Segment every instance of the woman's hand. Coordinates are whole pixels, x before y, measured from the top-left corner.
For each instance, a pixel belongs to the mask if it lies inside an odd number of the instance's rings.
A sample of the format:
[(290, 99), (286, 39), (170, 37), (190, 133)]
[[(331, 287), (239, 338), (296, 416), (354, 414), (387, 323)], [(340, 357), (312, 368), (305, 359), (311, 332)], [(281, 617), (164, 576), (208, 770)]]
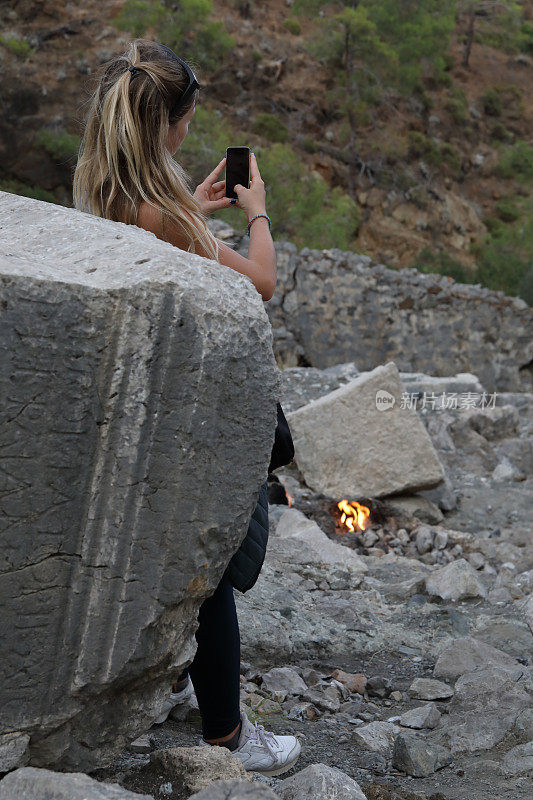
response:
[(193, 195), (204, 214), (208, 215), (217, 210), (232, 206), (231, 198), (224, 196), (225, 192), (225, 180), (216, 181), (216, 179), (225, 165), (226, 157), (224, 157), (217, 166), (196, 189)]
[(250, 177), (251, 175), (250, 187), (245, 187), (240, 184), (235, 184), (234, 188), (238, 197), (237, 206), (244, 209), (248, 220), (256, 214), (266, 213), (266, 203), (265, 186), (259, 171), (254, 153), (252, 152), (250, 156)]

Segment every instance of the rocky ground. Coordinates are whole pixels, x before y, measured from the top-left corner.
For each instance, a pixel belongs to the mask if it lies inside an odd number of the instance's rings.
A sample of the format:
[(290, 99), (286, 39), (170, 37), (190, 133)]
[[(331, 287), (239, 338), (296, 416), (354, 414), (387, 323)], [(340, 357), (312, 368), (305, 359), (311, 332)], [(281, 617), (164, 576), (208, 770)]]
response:
[[(532, 476), (532, 394), (497, 394), (495, 409), (418, 410), (446, 472), (446, 484), (412, 497), (375, 499), (371, 526), (359, 533), (342, 532), (329, 500), (308, 490), (296, 465), (278, 470), (270, 488), (271, 535), (265, 564), (256, 586), (246, 595), (236, 594), (242, 641), (242, 708), (273, 732), (297, 734), (304, 748), (295, 768), (279, 778), (252, 777), (284, 796), (283, 780), (318, 762), (339, 769), (358, 783), (368, 800), (485, 800), (489, 798), (531, 799), (533, 768), (533, 540), (531, 524)], [(94, 777), (161, 798), (187, 798), (192, 792), (171, 770), (150, 766), (150, 750), (197, 745), (200, 735), (200, 720), (194, 699), (176, 708), (165, 723), (153, 727), (142, 742)], [(358, 374), (353, 364), (323, 370), (299, 368), (284, 370), (284, 410), (288, 412), (332, 390)], [(439, 379), (441, 392), (451, 380), (401, 374), (411, 392)]]

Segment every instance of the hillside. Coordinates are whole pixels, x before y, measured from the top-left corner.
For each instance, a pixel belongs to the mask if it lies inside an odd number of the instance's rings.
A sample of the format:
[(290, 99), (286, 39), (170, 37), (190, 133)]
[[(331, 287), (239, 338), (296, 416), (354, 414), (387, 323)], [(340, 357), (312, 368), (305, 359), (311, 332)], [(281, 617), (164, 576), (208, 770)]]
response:
[[(421, 88), (406, 96), (385, 85), (380, 103), (367, 102), (358, 115), (355, 140), (350, 139), (345, 116), (332, 92), (337, 74), (330, 63), (313, 58), (307, 45), (319, 29), (318, 16), (297, 15), (286, 1), (216, 3), (211, 14), (235, 41), (213, 67), (199, 66), (206, 88), (201, 97), (202, 115), (183, 149), (182, 163), (199, 182), (216, 163), (229, 143), (245, 143), (255, 149), (268, 191), (275, 238), (319, 248), (338, 247), (368, 255), (392, 268), (412, 267), (451, 275), (460, 281), (475, 282), (532, 300), (533, 213), (531, 205), (533, 102), (531, 90), (533, 3), (527, 0), (521, 4), (522, 39), (516, 44), (497, 15), (488, 23), (481, 15), (467, 68), (462, 65), (466, 19), (459, 11), (450, 38), (444, 79), (436, 81), (423, 64)], [(71, 206), (71, 180), (91, 79), (97, 66), (124, 50), (138, 20), (133, 20), (131, 34), (116, 27), (117, 15), (130, 7), (122, 2), (84, 2), (77, 5), (61, 0), (10, 0), (1, 7), (0, 67), (2, 78), (0, 89), (0, 188)], [(303, 220), (299, 194), (319, 179), (321, 193), (313, 216)], [(289, 158), (293, 183), (285, 183), (278, 166)], [(234, 208), (219, 215), (225, 222), (237, 222)], [(355, 152), (355, 184), (350, 186), (350, 157)], [(157, 24), (142, 33), (157, 38)], [(213, 120), (220, 120), (220, 129), (215, 136)]]

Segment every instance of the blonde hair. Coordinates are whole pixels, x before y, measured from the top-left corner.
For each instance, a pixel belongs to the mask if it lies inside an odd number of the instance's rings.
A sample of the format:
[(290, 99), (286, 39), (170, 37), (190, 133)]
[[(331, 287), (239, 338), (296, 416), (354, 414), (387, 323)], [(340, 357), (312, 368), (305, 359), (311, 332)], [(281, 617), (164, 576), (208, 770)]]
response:
[[(97, 79), (97, 85), (91, 99), (73, 180), (73, 199), (75, 208), (112, 220), (135, 224), (138, 206), (143, 200), (177, 223), (189, 241), (188, 252), (196, 252), (195, 246), (199, 243), (208, 257), (218, 260), (218, 242), (206, 226), (206, 216), (193, 196), (191, 178), (172, 157), (165, 145), (169, 128), (186, 115), (197, 100), (198, 88), (184, 105), (177, 110), (173, 110), (188, 85), (188, 76), (177, 58), (160, 44), (146, 39), (134, 39), (124, 54), (103, 65)], [(130, 65), (138, 68), (134, 75), (129, 69)]]

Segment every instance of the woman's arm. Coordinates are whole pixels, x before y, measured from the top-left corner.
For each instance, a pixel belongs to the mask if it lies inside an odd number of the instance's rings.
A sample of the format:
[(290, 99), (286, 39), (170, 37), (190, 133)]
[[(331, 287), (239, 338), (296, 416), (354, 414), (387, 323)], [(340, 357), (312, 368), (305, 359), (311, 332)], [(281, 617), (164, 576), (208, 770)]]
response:
[(249, 276), (265, 302), (270, 300), (274, 293), (277, 279), (276, 264), (276, 254), (267, 219), (261, 217), (253, 221), (250, 230), (250, 240), (248, 254), (248, 259), (242, 256), (221, 241), (217, 239), (219, 246), (219, 262)]

